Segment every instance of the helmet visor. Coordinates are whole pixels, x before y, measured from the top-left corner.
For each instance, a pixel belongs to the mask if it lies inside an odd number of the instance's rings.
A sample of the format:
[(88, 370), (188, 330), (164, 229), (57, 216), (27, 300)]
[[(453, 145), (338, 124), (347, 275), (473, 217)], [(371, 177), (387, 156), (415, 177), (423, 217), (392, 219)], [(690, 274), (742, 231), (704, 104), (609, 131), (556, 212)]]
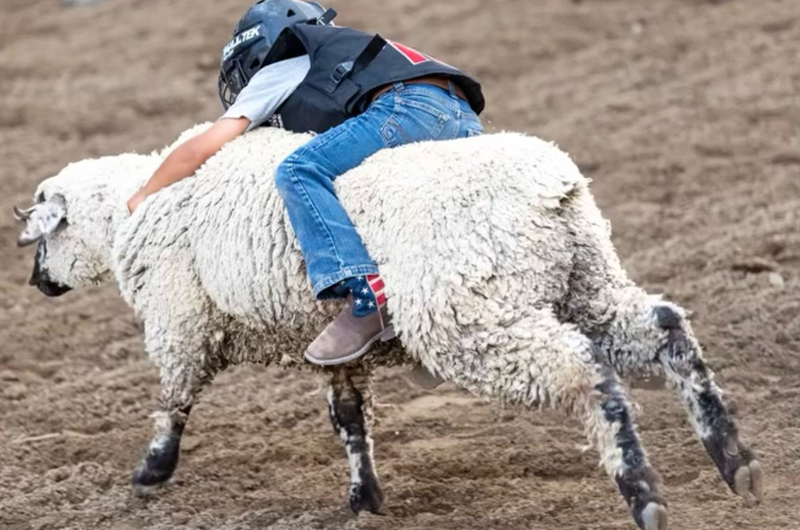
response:
[(223, 106), (226, 111), (235, 103), (236, 96), (227, 83), (223, 75), (220, 75), (218, 82), (218, 91), (221, 102)]

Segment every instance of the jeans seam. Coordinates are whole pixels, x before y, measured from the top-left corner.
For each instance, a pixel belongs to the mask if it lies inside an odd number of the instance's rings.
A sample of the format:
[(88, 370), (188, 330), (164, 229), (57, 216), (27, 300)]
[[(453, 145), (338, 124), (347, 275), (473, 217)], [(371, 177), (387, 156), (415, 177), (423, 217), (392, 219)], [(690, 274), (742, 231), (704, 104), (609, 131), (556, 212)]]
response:
[(308, 192), (302, 182), (297, 176), (294, 162), (290, 162), (286, 164), (286, 169), (293, 183), (301, 190), (304, 199), (311, 209), (314, 218), (318, 225), (322, 227), (327, 237), (330, 248), (333, 252), (340, 268), (343, 268), (344, 264), (342, 260), (338, 249), (336, 246), (333, 236), (328, 227), (323, 221), (321, 216), (315, 204), (310, 198)]
[[(441, 94), (433, 90), (427, 89), (414, 89), (408, 88), (398, 95), (406, 96), (424, 96), (435, 100), (440, 103), (449, 107), (451, 105), (458, 107), (461, 99), (456, 97), (454, 98), (447, 93)], [(433, 88), (435, 89), (442, 90), (437, 87)]]
[(397, 122), (398, 110), (398, 104), (399, 104), (397, 95), (393, 95), (393, 108), (391, 113), (380, 127), (379, 132), (384, 148), (390, 148), (394, 147), (393, 142), (397, 138), (395, 137), (391, 139), (387, 138), (386, 133), (387, 126), (393, 125), (398, 135), (401, 133), (401, 129)]
[(451, 116), (447, 113), (425, 103), (411, 100), (401, 101), (397, 102), (402, 106), (403, 106), (425, 112), (433, 116), (441, 122), (445, 122), (449, 118), (455, 117), (456, 113), (453, 109), (447, 108), (448, 111), (453, 111)]
[[(349, 126), (345, 127), (340, 127), (330, 135), (326, 135), (326, 137), (321, 139), (314, 147), (314, 151), (323, 149), (334, 140), (338, 138), (347, 131), (349, 131)], [(290, 159), (295, 158), (299, 159), (308, 158), (308, 156), (304, 157), (302, 155), (307, 152), (313, 151), (304, 145), (298, 148), (290, 155), (288, 160), (283, 163), (294, 165), (294, 162)], [(330, 180), (335, 180), (340, 174), (338, 166), (337, 168), (333, 168), (335, 173), (337, 173), (336, 177)]]
[[(421, 112), (433, 117), (436, 121), (435, 126), (427, 128), (428, 132), (429, 140), (440, 140), (442, 134), (449, 123), (457, 120), (454, 115), (441, 112), (437, 109), (431, 108), (423, 103), (409, 102), (401, 102), (399, 104), (403, 112), (410, 114), (414, 112)], [(407, 136), (404, 136), (405, 143), (411, 143), (411, 140)], [(398, 123), (397, 128), (402, 131), (402, 126)]]
[[(390, 119), (394, 117), (393, 114), (384, 124), (381, 128), (381, 134), (384, 145), (387, 148), (393, 148), (398, 147), (401, 145), (412, 143), (408, 136), (408, 132), (400, 125), (396, 119)], [(391, 138), (387, 138), (385, 133), (387, 126), (393, 126), (396, 135)], [(402, 141), (398, 141), (399, 137)]]

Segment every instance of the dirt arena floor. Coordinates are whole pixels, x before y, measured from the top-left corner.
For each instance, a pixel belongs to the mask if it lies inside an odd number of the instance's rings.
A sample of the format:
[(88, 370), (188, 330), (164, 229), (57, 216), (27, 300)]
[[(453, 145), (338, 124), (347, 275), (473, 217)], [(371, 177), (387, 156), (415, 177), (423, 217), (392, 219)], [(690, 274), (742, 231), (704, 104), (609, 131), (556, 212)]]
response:
[[(177, 477), (157, 498), (147, 501), (132, 496), (128, 477), (149, 439), (158, 390), (157, 370), (144, 358), (138, 324), (111, 284), (51, 300), (26, 285), (34, 252), (14, 247), (19, 228), (10, 215), (12, 203), (26, 205), (37, 183), (75, 159), (134, 150), (144, 153), (169, 143), (183, 128), (219, 115), (215, 81), (219, 50), (248, 0), (114, 0), (72, 8), (56, 0), (1, 0), (0, 19), (0, 529), (326, 529), (450, 529), (605, 530), (633, 528), (625, 505), (585, 444), (578, 425), (554, 413), (500, 409), (447, 386), (435, 392), (419, 391), (398, 371), (380, 372), (376, 389), (380, 404), (375, 453), (387, 497), (384, 516), (352, 516), (344, 504), (348, 473), (343, 449), (326, 421), (322, 380), (291, 372), (249, 366), (223, 374), (207, 392), (188, 425)], [(640, 431), (653, 463), (664, 477), (672, 530), (785, 530), (798, 527), (798, 17), (796, 0), (332, 0), (343, 24), (377, 31), (467, 69), (483, 80), (490, 105), (484, 117), (488, 132), (518, 129), (558, 142), (593, 180), (597, 200), (614, 226), (617, 248), (632, 276), (651, 291), (663, 293), (694, 311), (694, 326), (740, 423), (744, 438), (753, 443), (766, 472), (764, 505), (748, 510), (728, 491), (693, 433), (672, 391), (634, 390)]]

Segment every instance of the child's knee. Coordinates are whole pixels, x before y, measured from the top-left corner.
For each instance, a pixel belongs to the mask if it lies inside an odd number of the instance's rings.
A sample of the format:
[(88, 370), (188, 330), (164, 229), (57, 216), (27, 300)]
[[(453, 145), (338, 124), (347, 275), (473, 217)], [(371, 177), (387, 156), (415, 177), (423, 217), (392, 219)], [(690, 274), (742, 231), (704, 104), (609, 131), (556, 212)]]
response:
[(282, 162), (277, 166), (273, 176), (275, 186), (280, 195), (283, 197), (292, 192), (293, 184), (293, 180), (291, 170), (291, 162), (287, 159)]
[(299, 168), (302, 172), (305, 168), (305, 162), (308, 157), (303, 147), (297, 149), (280, 162), (276, 168), (274, 175), (274, 180), (276, 187), (280, 194), (284, 197), (288, 194), (294, 192), (298, 177), (296, 176)]

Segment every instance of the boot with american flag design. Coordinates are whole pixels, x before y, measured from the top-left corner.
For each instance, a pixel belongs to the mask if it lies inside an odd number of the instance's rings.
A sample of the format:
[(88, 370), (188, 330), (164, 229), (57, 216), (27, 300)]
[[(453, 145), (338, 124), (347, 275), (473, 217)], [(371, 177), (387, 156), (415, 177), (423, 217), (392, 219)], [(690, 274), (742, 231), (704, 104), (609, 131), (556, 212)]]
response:
[(386, 297), (384, 293), (384, 283), (379, 275), (367, 275), (369, 276), (355, 278), (349, 283), (350, 291), (354, 298), (354, 303), (353, 312), (356, 317), (361, 317), (366, 316), (386, 305)]
[(347, 305), (335, 320), (328, 325), (306, 350), (305, 357), (309, 362), (323, 366), (342, 364), (356, 359), (367, 353), (373, 344), (379, 340), (385, 342), (395, 338), (394, 329), (389, 320), (383, 282), (378, 274), (346, 279), (337, 286), (336, 292), (347, 295)]

